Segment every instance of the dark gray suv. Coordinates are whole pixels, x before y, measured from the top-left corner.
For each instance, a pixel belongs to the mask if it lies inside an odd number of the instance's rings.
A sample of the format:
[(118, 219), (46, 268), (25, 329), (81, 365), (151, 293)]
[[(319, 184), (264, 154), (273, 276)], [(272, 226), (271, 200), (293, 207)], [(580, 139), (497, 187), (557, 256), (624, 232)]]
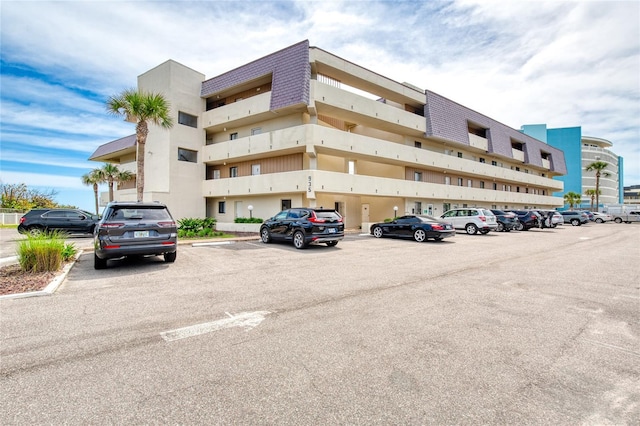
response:
[(166, 262), (175, 262), (177, 253), (177, 226), (166, 205), (159, 203), (113, 202), (106, 206), (102, 218), (96, 226), (94, 234), (94, 269), (103, 269), (107, 267), (107, 260), (128, 256), (140, 256), (163, 255)]
[(92, 234), (95, 226), (100, 216), (81, 210), (75, 209), (53, 208), (44, 209), (33, 209), (21, 217), (20, 222), (17, 228), (18, 232), (23, 234), (28, 233), (34, 235), (45, 232), (58, 231), (65, 232), (71, 234)]

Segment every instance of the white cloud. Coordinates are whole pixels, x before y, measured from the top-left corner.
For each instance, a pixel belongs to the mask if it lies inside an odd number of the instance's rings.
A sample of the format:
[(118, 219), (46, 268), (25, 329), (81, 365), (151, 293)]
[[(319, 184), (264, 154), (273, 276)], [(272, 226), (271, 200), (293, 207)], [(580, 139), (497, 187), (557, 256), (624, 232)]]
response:
[(80, 177), (75, 177), (63, 176), (52, 174), (44, 174), (24, 172), (15, 172), (3, 170), (0, 173), (0, 181), (6, 184), (16, 184), (25, 183), (28, 187), (55, 188), (80, 189), (86, 187), (86, 186), (82, 184)]

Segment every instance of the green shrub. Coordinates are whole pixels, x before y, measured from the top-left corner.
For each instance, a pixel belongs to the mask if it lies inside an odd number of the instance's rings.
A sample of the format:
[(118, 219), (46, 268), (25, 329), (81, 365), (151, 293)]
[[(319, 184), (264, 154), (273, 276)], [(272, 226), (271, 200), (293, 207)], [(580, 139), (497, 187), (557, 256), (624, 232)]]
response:
[(252, 218), (238, 217), (234, 219), (235, 224), (236, 223), (262, 223), (264, 219), (255, 217)]
[(77, 251), (72, 244), (65, 244), (66, 234), (58, 232), (44, 233), (37, 235), (27, 235), (27, 238), (18, 242), (17, 251), (18, 261), (22, 270), (29, 272), (35, 272), (56, 271), (60, 269), (63, 262), (74, 256)]

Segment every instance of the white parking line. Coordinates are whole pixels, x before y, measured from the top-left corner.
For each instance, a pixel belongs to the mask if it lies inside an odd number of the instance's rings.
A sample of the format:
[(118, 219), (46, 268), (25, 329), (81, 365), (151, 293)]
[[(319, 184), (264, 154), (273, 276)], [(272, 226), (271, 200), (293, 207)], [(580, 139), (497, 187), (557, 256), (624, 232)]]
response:
[(211, 322), (193, 325), (160, 333), (161, 337), (168, 342), (204, 334), (228, 328), (237, 327), (243, 327), (248, 331), (260, 324), (271, 311), (257, 311), (255, 312), (245, 312), (234, 315), (226, 313), (229, 317)]
[(206, 246), (225, 245), (232, 244), (236, 243), (233, 241), (225, 241), (221, 242), (211, 242), (193, 243), (192, 245), (193, 247)]

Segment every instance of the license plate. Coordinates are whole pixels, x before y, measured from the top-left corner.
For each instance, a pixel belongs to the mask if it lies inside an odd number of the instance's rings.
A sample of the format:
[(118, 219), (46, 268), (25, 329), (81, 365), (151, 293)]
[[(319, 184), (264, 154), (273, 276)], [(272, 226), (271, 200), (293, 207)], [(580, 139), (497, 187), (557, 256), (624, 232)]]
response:
[(336, 229), (334, 228), (329, 228), (328, 231), (330, 233), (335, 233), (336, 231)]
[(134, 238), (145, 238), (149, 237), (149, 231), (134, 231)]

